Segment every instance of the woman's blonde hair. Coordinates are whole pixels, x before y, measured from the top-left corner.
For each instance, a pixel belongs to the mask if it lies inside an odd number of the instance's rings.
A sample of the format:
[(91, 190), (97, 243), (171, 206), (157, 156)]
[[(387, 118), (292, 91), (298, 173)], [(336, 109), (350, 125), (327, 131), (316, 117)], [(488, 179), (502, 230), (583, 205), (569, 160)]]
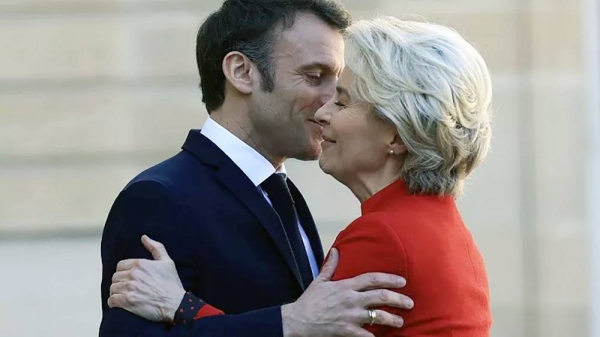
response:
[(401, 175), (411, 193), (460, 196), (463, 190), (465, 179), (488, 153), (491, 137), (490, 115), (492, 92), (490, 76), (485, 62), (478, 52), (456, 32), (449, 28), (432, 23), (405, 21), (391, 17), (380, 17), (373, 20), (356, 22), (348, 28), (346, 35), (346, 65), (354, 74), (351, 87), (352, 94), (356, 99), (369, 103), (375, 115), (395, 125), (407, 151)]

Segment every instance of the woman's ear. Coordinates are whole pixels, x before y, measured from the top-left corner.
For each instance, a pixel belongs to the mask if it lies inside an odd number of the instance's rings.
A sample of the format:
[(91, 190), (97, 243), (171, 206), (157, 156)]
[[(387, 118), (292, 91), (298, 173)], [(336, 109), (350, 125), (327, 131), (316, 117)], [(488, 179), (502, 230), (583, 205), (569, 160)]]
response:
[(234, 51), (227, 54), (224, 58), (222, 64), (222, 69), (225, 77), (231, 86), (241, 93), (247, 95), (252, 93), (253, 84), (252, 73), (254, 71), (252, 62), (243, 54), (236, 51)]
[(396, 155), (404, 154), (407, 152), (407, 148), (405, 144), (403, 142), (400, 137), (396, 132), (392, 140), (389, 144), (389, 147), (392, 152), (393, 150), (393, 154)]

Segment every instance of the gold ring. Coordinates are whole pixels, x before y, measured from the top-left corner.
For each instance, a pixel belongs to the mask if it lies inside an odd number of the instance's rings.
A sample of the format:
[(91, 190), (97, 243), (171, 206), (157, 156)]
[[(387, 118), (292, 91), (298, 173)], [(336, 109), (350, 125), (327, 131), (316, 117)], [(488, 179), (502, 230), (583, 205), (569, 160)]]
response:
[(369, 325), (373, 325), (375, 323), (377, 316), (377, 314), (375, 310), (368, 309), (368, 313), (370, 320)]

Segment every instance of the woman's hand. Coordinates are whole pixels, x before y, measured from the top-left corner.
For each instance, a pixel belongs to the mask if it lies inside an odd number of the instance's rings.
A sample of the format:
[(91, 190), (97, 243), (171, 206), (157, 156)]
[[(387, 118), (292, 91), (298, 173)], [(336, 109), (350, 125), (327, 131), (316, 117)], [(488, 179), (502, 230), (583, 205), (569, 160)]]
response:
[(154, 260), (138, 259), (123, 260), (118, 263), (116, 271), (112, 278), (112, 282), (108, 304), (112, 308), (121, 308), (151, 321), (160, 322), (172, 322), (184, 296), (185, 292), (172, 259), (168, 255), (164, 245), (144, 235), (141, 240), (145, 248), (152, 253)]

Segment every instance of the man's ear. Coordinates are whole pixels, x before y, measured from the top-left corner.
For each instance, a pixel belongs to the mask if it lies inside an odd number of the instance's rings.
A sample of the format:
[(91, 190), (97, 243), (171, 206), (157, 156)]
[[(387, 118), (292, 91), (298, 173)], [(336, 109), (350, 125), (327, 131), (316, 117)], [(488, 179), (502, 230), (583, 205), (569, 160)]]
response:
[(225, 56), (222, 63), (222, 68), (225, 78), (230, 84), (230, 85), (243, 94), (252, 94), (252, 84), (253, 86), (252, 74), (254, 70), (252, 62), (243, 54), (236, 51), (232, 51)]

